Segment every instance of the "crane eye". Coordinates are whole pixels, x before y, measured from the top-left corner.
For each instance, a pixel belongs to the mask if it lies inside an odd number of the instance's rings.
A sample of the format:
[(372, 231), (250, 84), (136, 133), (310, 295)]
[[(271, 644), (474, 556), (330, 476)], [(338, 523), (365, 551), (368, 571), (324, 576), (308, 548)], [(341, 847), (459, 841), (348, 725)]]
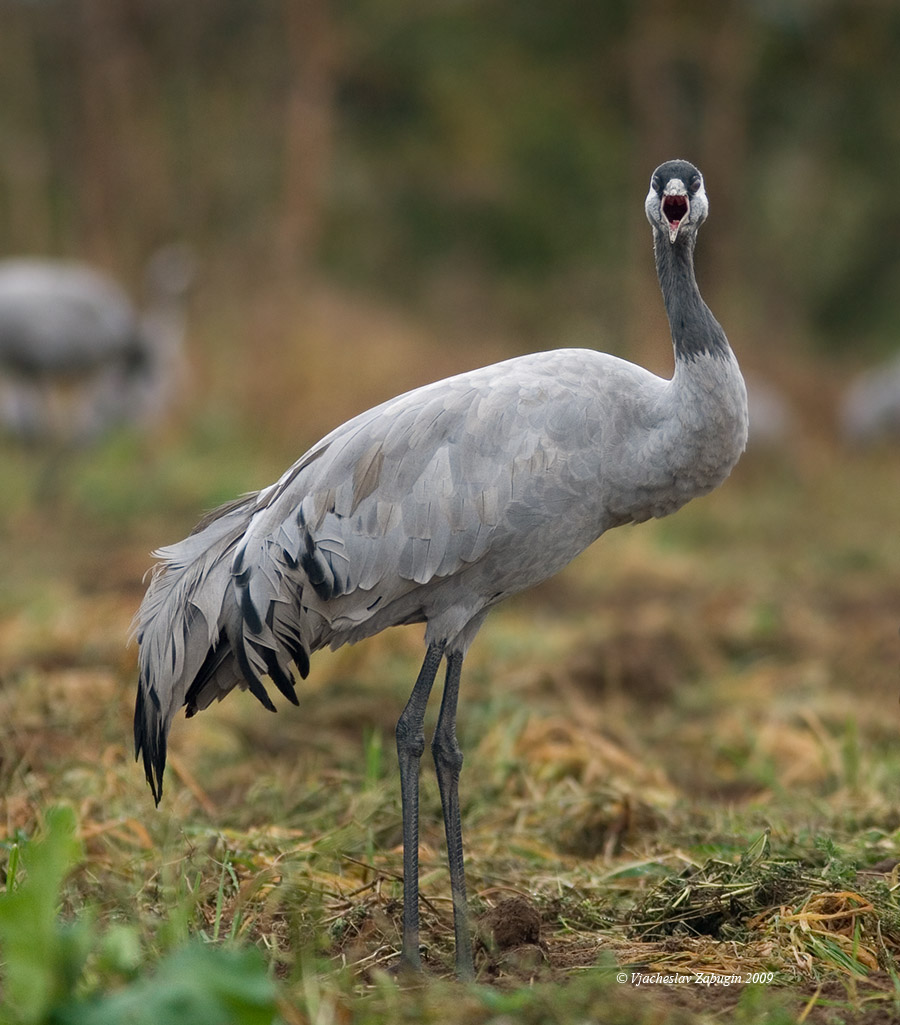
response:
[(651, 179), (651, 187), (655, 192), (659, 193), (661, 185), (660, 179), (656, 177)]
[(699, 177), (693, 179), (689, 185), (689, 189), (692, 194), (696, 194), (699, 190), (701, 185), (701, 180)]

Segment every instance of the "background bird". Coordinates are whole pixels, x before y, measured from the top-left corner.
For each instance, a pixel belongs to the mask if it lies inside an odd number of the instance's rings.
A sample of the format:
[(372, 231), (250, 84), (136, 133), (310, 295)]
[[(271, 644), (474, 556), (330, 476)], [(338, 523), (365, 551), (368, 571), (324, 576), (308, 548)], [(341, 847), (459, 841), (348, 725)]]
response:
[(265, 686), (266, 676), (290, 702), (297, 702), (291, 665), (305, 678), (313, 651), (354, 642), (397, 624), (425, 622), (426, 657), (396, 731), (403, 813), (404, 891), (402, 963), (418, 968), (418, 770), (425, 743), (423, 724), (426, 704), (441, 662), (447, 663), (444, 691), (432, 746), (443, 807), (454, 914), (457, 974), (467, 979), (475, 972), (467, 916), (458, 790), (462, 760), (455, 725), (461, 667), (470, 644), (492, 606), (554, 574), (609, 528), (668, 514), (725, 480), (748, 439), (745, 385), (723, 330), (701, 298), (694, 275), (692, 251), (709, 207), (702, 176), (692, 164), (676, 159), (655, 169), (645, 204), (675, 355), (675, 375), (666, 380), (622, 359), (591, 350), (565, 349), (526, 355), (418, 388), (351, 419), (313, 447), (274, 484), (213, 511), (187, 539), (156, 552), (160, 561), (135, 620), (140, 670), (134, 722), (136, 748), (156, 800), (160, 801), (168, 732), (177, 709), (186, 705), (188, 717), (236, 687), (248, 688), (265, 707), (275, 710)]
[(185, 298), (194, 276), (194, 261), (183, 245), (169, 245), (155, 252), (145, 270), (146, 308), (139, 314), (120, 285), (97, 270), (76, 262), (36, 259), (11, 259), (0, 262), (0, 422), (7, 432), (25, 441), (50, 441), (71, 445), (87, 444), (119, 424), (147, 425), (157, 420), (175, 397), (184, 378)]
[(793, 437), (799, 432), (796, 417), (790, 401), (786, 394), (770, 381), (755, 374), (744, 373), (748, 396), (749, 427), (748, 450), (783, 450), (789, 446)]
[(900, 358), (895, 358), (860, 373), (852, 381), (840, 400), (838, 413), (841, 436), (847, 442), (854, 445), (869, 445), (887, 441), (896, 441), (900, 435)]

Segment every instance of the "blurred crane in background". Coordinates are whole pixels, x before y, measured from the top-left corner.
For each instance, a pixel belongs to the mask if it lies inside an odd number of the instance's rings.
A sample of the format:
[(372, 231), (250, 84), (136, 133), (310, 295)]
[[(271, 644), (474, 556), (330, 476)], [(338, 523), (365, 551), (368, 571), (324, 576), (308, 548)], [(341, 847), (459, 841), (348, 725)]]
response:
[(748, 396), (749, 424), (748, 450), (782, 450), (788, 446), (797, 428), (796, 419), (789, 400), (781, 389), (768, 380), (757, 375), (744, 373)]
[(839, 426), (843, 440), (855, 445), (868, 445), (883, 441), (900, 439), (900, 358), (895, 358), (859, 374), (851, 383), (841, 398), (839, 408)]
[(325, 436), (274, 484), (222, 507), (206, 518), (188, 538), (157, 553), (161, 560), (136, 618), (140, 671), (134, 722), (136, 748), (156, 800), (160, 800), (169, 729), (176, 711), (186, 705), (188, 717), (238, 687), (248, 688), (265, 707), (275, 710), (262, 678), (267, 677), (288, 700), (298, 703), (290, 663), (305, 678), (311, 652), (363, 639), (393, 625), (425, 622), (426, 657), (396, 732), (402, 798), (404, 889), (402, 961), (419, 968), (418, 783), (426, 707), (440, 664), (447, 662), (444, 691), (432, 746), (443, 807), (455, 928), (457, 974), (473, 977), (473, 947), (468, 925), (458, 790), (462, 756), (455, 732), (460, 671), (468, 648), (492, 606), (556, 573), (609, 528), (667, 515), (725, 480), (746, 445), (748, 412), (745, 385), (725, 334), (701, 297), (694, 275), (693, 251), (709, 206), (701, 173), (686, 161), (670, 161), (653, 172), (644, 210), (652, 227), (657, 270), (675, 347), (675, 376), (665, 380), (632, 363), (591, 349), (563, 349), (526, 355), (418, 388), (360, 415)]
[(177, 395), (185, 375), (184, 341), (186, 296), (194, 276), (194, 260), (185, 247), (177, 243), (160, 249), (149, 259), (145, 272), (146, 308), (139, 314), (120, 285), (102, 273), (81, 263), (33, 258), (0, 260), (0, 428), (26, 442), (49, 442), (70, 446), (86, 445), (120, 424), (147, 426), (158, 420)]

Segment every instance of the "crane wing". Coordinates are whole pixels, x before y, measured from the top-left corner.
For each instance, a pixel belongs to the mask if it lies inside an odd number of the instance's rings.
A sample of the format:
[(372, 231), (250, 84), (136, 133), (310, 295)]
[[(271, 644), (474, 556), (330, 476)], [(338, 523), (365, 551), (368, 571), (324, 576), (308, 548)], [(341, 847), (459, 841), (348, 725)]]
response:
[(548, 374), (545, 362), (559, 363), (559, 352), (519, 359), (513, 375), (502, 364), (415, 390), (356, 418), (328, 436), (260, 497), (262, 502), (238, 548), (234, 567), (243, 587), (247, 616), (263, 622), (268, 608), (292, 576), (305, 592), (304, 603), (330, 620), (332, 609), (343, 620), (364, 619), (376, 598), (382, 607), (419, 585), (454, 574), (482, 558), (501, 533), (529, 516), (553, 517), (570, 497), (570, 477), (590, 467), (577, 467), (598, 425), (589, 423), (589, 404), (572, 402), (574, 380)]

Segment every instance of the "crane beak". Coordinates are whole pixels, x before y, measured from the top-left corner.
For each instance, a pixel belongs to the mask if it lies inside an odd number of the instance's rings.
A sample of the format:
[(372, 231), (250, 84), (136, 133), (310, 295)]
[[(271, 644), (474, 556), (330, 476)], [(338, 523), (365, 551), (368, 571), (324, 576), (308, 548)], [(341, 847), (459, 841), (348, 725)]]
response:
[(671, 193), (667, 191), (661, 201), (661, 215), (667, 225), (670, 243), (674, 244), (680, 227), (689, 214), (690, 206), (687, 195), (680, 191)]

